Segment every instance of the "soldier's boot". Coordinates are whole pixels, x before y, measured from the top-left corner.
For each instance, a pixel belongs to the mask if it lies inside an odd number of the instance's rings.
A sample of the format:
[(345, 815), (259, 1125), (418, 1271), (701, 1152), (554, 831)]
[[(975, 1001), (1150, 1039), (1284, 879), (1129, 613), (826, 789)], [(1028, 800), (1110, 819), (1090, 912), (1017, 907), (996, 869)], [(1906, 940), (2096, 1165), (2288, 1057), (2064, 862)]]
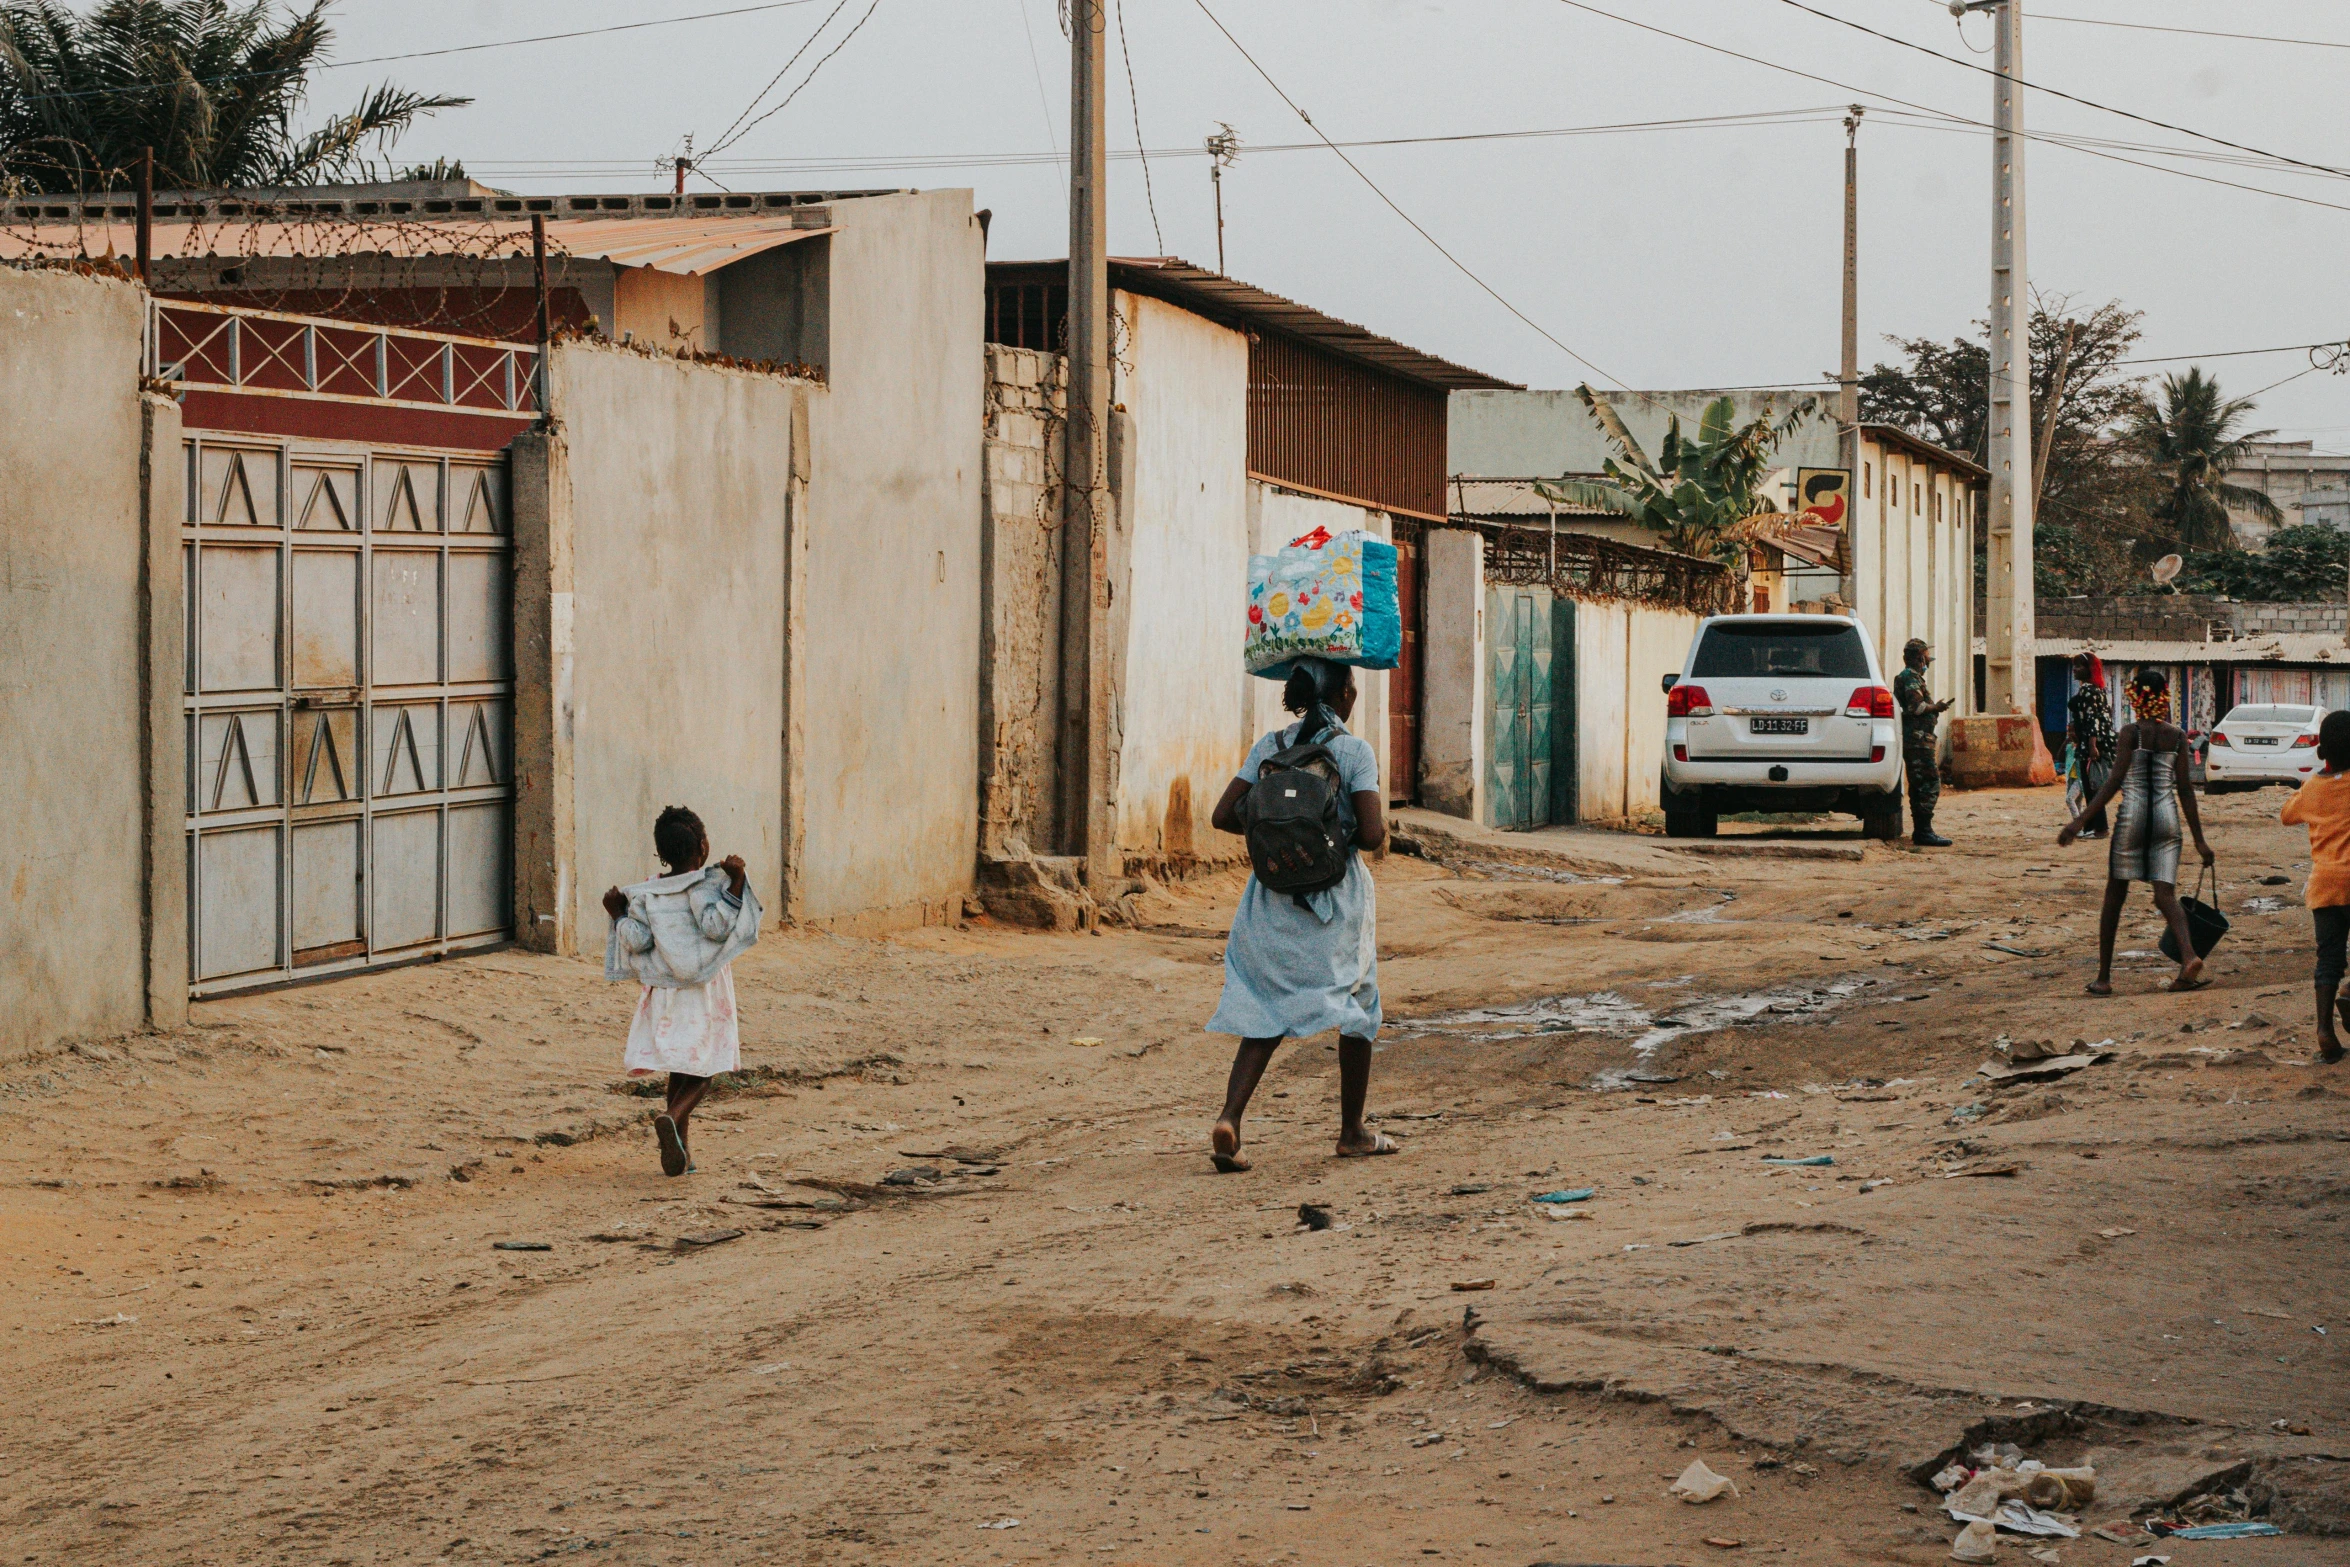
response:
[(1933, 816), (1930, 810), (1923, 813), (1913, 813), (1913, 845), (1919, 847), (1952, 847), (1952, 840), (1938, 835), (1933, 828)]

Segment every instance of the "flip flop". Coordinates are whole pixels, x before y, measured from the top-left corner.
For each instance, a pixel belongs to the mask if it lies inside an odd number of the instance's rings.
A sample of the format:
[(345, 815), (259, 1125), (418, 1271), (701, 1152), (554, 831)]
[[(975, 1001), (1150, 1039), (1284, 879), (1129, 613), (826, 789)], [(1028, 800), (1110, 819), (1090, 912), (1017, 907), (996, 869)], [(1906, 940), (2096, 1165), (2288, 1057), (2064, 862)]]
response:
[(1233, 1132), (1233, 1145), (1229, 1153), (1215, 1147), (1216, 1134), (1226, 1130), (1220, 1121), (1211, 1134), (1211, 1162), (1217, 1173), (1225, 1174), (1246, 1172), (1252, 1168), (1251, 1162), (1241, 1154), (1237, 1133)]
[(1368, 1148), (1351, 1149), (1341, 1146), (1337, 1149), (1337, 1158), (1358, 1158), (1391, 1155), (1400, 1153), (1400, 1145), (1385, 1133), (1374, 1133), (1372, 1143)]
[(2165, 987), (2169, 992), (2180, 993), (2196, 991), (2210, 987), (2213, 981), (2199, 977), (2194, 979), (2175, 979)]
[(687, 1172), (689, 1163), (684, 1143), (674, 1119), (665, 1113), (656, 1116), (654, 1124), (663, 1172), (666, 1176), (677, 1177)]
[(2092, 982), (2085, 987), (2085, 993), (2091, 996), (2100, 997), (2110, 997), (2113, 993), (2111, 982)]

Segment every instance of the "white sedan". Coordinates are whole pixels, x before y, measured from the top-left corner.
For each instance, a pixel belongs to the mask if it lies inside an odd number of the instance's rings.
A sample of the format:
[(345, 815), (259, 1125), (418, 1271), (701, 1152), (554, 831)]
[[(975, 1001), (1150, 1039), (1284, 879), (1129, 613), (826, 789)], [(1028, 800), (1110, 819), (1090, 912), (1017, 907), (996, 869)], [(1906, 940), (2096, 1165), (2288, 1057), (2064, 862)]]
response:
[(2232, 707), (2211, 733), (2205, 761), (2206, 788), (2212, 792), (2275, 783), (2298, 784), (2318, 770), (2316, 746), (2319, 726), (2327, 710), (2315, 705), (2246, 703)]

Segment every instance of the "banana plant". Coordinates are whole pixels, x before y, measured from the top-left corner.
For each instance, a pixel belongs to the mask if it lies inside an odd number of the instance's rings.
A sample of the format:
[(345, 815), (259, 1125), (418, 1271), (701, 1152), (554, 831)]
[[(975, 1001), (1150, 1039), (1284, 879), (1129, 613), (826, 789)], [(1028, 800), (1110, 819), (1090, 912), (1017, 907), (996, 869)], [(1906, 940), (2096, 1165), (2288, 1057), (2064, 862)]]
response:
[(1766, 417), (1735, 426), (1735, 402), (1725, 395), (1702, 410), (1695, 434), (1684, 434), (1677, 414), (1671, 416), (1655, 457), (1651, 458), (1607, 401), (1585, 384), (1575, 391), (1617, 455), (1604, 460), (1602, 479), (1537, 480), (1536, 491), (1552, 501), (1614, 512), (1658, 533), (1665, 547), (1683, 554), (1734, 564), (1741, 563), (1749, 546), (1789, 520), (1760, 490), (1772, 470), (1774, 450), (1817, 408), (1817, 398), (1805, 398), (1776, 423)]

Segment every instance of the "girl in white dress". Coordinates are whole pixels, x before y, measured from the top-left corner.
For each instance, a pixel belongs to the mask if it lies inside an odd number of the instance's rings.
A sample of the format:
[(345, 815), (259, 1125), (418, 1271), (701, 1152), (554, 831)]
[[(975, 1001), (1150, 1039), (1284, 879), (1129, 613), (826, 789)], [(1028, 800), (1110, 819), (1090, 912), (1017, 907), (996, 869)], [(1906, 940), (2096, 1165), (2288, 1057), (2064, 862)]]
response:
[(664, 1174), (675, 1177), (691, 1171), (687, 1121), (714, 1077), (739, 1066), (739, 1023), (730, 963), (755, 941), (761, 911), (739, 855), (705, 868), (710, 846), (702, 823), (694, 811), (673, 805), (662, 812), (654, 825), (655, 850), (671, 874), (605, 893), (602, 904), (614, 922), (607, 945), (606, 978), (615, 981), (635, 980), (643, 987), (623, 1057), (628, 1076), (667, 1073), (666, 1107), (654, 1123)]

